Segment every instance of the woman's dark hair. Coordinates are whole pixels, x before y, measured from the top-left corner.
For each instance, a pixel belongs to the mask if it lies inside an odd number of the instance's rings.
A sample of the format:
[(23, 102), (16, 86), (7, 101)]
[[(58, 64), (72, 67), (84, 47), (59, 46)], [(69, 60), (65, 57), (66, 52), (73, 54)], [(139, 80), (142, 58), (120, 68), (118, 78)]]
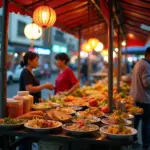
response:
[(145, 52), (145, 57), (147, 57), (150, 53), (150, 47), (148, 47)]
[(55, 60), (58, 60), (65, 61), (65, 64), (68, 64), (70, 60), (68, 55), (65, 53), (60, 53), (55, 56)]
[(21, 61), (20, 65), (23, 67), (28, 65), (28, 60), (32, 60), (36, 58), (37, 57), (38, 57), (40, 56), (36, 53), (30, 51), (26, 53), (23, 58), (23, 61)]

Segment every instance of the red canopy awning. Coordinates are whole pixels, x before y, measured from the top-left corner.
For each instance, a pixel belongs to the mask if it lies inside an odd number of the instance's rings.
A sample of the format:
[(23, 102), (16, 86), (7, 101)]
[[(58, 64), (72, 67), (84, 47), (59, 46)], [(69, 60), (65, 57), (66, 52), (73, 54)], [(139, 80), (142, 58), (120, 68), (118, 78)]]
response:
[(150, 35), (150, 31), (142, 29), (141, 30), (141, 25), (143, 24), (147, 26), (150, 26), (150, 3), (149, 1), (133, 0), (122, 0), (120, 1), (123, 12), (124, 20), (124, 25), (127, 33), (131, 33), (133, 34), (142, 40), (146, 41), (148, 39), (148, 35)]
[[(55, 0), (45, 0), (46, 5), (47, 5), (53, 8), (56, 12), (57, 16), (57, 20), (55, 24), (56, 27), (61, 28), (61, 31), (62, 30), (75, 35), (78, 33), (79, 29), (82, 30), (82, 35), (85, 39), (94, 36), (100, 39), (105, 44), (107, 44), (107, 28), (106, 21), (105, 20), (109, 20), (109, 13), (108, 11), (109, 9), (105, 0), (96, 1), (90, 0), (90, 4), (89, 5), (88, 0), (59, 0), (61, 1)], [(125, 28), (125, 32), (126, 34), (131, 33), (135, 35), (140, 41), (146, 41), (150, 32), (145, 30), (141, 29), (141, 24), (150, 25), (150, 15), (149, 11), (150, 7), (150, 3), (146, 1), (134, 0), (121, 0), (117, 2), (119, 2), (121, 7), (118, 9), (121, 9), (123, 13), (123, 24)], [(32, 17), (32, 13), (35, 8), (39, 6), (44, 4), (44, 0), (9, 0), (9, 12), (13, 12), (22, 14), (23, 15), (28, 15)], [(100, 11), (95, 7), (94, 3), (98, 6)], [(2, 0), (0, 0), (0, 7), (2, 7)]]
[[(92, 2), (91, 0), (89, 5), (88, 0), (59, 0), (61, 1), (55, 0), (45, 0), (46, 5), (47, 5), (53, 8), (56, 12), (57, 16), (57, 20), (55, 24), (55, 26), (62, 29), (62, 30), (75, 35), (78, 31), (79, 29), (82, 30), (86, 31), (86, 29), (92, 26), (94, 27), (91, 30), (98, 32), (96, 33), (99, 34), (104, 31), (105, 27), (105, 22), (102, 15), (97, 9)], [(32, 17), (33, 10), (40, 5), (44, 5), (44, 1), (42, 0), (10, 0), (9, 5), (9, 12), (19, 13), (23, 15), (28, 15)], [(98, 29), (96, 25), (100, 25), (101, 31), (97, 30)], [(84, 35), (83, 35), (86, 39), (87, 34), (86, 32), (82, 32), (86, 34)], [(2, 7), (2, 0), (0, 0), (0, 7)], [(88, 34), (89, 37), (91, 33), (93, 36), (93, 32), (92, 32)], [(96, 5), (99, 5), (99, 3), (96, 3)]]

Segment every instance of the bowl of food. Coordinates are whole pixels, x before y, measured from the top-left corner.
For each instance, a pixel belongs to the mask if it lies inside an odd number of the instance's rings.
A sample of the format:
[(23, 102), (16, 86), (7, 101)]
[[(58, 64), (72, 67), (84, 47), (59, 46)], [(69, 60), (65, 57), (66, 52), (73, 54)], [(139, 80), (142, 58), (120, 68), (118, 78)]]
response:
[(44, 102), (46, 103), (37, 103), (32, 106), (32, 109), (37, 110), (47, 110), (53, 107), (53, 104), (52, 103), (48, 103)]
[(105, 117), (118, 118), (118, 117), (126, 119), (133, 119), (134, 117), (134, 116), (128, 113), (124, 112), (120, 110), (116, 110), (112, 113), (109, 113), (105, 114)]
[(129, 108), (128, 107), (127, 112), (128, 112), (134, 115), (139, 115), (143, 114), (143, 109), (136, 106), (133, 106)]
[(104, 124), (109, 125), (115, 125), (120, 124), (127, 125), (131, 125), (132, 123), (132, 121), (124, 119), (120, 117), (116, 118), (104, 118), (100, 121)]
[(77, 123), (83, 122), (87, 123), (96, 124), (94, 123), (98, 123), (102, 120), (100, 118), (94, 117), (89, 117), (83, 116), (85, 117), (81, 116), (75, 116), (72, 120), (72, 122)]
[(5, 129), (3, 128), (8, 129), (15, 129), (23, 126), (26, 121), (27, 120), (19, 119), (13, 119), (9, 117), (7, 118), (0, 119), (0, 129)]
[(84, 99), (78, 98), (75, 99), (77, 100), (66, 102), (63, 104), (66, 106), (73, 106), (86, 107), (88, 102), (83, 100)]
[(122, 125), (110, 125), (108, 126), (104, 126), (100, 128), (100, 132), (104, 134), (109, 138), (114, 139), (127, 139), (137, 134), (137, 130), (131, 127), (126, 126)]
[(62, 128), (66, 131), (74, 135), (83, 135), (87, 134), (92, 133), (99, 130), (99, 127), (97, 125), (84, 123), (85, 122), (81, 122), (77, 123), (68, 123), (63, 125)]
[(76, 106), (71, 106), (71, 108), (75, 111), (81, 111), (83, 108), (84, 107)]
[(76, 111), (72, 108), (70, 107), (57, 107), (56, 110), (60, 111), (69, 115), (71, 115), (75, 114)]
[(37, 132), (45, 132), (53, 130), (58, 128), (62, 126), (62, 123), (57, 121), (48, 120), (40, 119), (32, 119), (34, 120), (30, 120), (26, 123), (23, 125), (28, 129), (30, 129)]
[(103, 117), (104, 115), (104, 114), (99, 108), (93, 107), (91, 108), (89, 108), (84, 111), (81, 111), (77, 113), (79, 116), (83, 116), (92, 117)]

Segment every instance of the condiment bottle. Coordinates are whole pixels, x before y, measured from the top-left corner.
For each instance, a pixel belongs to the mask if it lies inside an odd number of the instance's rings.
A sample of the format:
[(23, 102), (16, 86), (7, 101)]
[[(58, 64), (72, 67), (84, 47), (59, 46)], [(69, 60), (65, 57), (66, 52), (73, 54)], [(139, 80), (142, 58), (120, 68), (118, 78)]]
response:
[(22, 100), (23, 102), (23, 113), (27, 113), (28, 112), (31, 110), (32, 102), (31, 96), (29, 96), (29, 92), (27, 91), (18, 91), (17, 94), (17, 96), (12, 97), (17, 100)]
[(120, 110), (121, 108), (120, 102), (118, 100), (117, 102), (116, 100), (115, 105), (116, 110)]
[(126, 112), (126, 102), (121, 102), (121, 110), (125, 112)]

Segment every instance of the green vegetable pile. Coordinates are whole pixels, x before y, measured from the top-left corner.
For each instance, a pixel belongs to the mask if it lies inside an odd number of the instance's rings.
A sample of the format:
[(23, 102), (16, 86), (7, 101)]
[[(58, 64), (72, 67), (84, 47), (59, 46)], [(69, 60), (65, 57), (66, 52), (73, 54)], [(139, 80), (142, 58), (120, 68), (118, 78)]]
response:
[(55, 95), (57, 96), (50, 97), (52, 98), (48, 99), (52, 102), (57, 103), (63, 105), (64, 103), (64, 96), (60, 95), (62, 96)]
[(4, 118), (3, 122), (0, 123), (0, 124), (7, 125), (15, 125), (20, 124), (25, 122), (22, 120), (13, 119), (9, 117), (8, 118)]

